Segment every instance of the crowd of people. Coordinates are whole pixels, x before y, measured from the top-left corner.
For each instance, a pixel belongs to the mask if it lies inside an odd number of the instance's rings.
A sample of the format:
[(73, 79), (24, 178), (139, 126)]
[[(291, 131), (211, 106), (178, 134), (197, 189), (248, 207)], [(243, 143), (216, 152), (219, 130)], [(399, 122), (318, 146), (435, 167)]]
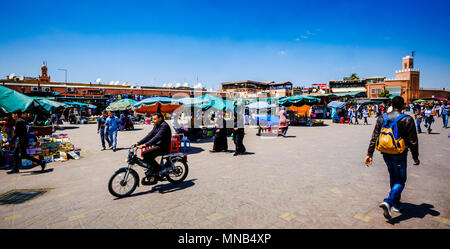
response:
[(423, 123), (425, 128), (427, 129), (427, 133), (430, 134), (432, 130), (432, 124), (436, 121), (434, 117), (441, 117), (443, 124), (443, 128), (447, 128), (448, 124), (448, 117), (450, 113), (450, 107), (445, 100), (441, 105), (440, 103), (434, 104), (420, 104), (410, 105), (410, 109), (411, 109), (416, 121), (417, 132), (422, 133), (421, 123)]

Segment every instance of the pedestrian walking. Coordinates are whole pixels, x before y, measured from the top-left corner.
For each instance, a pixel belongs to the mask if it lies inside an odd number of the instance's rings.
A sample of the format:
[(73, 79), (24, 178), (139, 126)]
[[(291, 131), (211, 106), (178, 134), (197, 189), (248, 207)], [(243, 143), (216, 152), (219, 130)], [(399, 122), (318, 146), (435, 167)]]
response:
[(372, 165), (373, 155), (375, 148), (381, 152), (389, 173), (390, 181), (390, 191), (388, 197), (378, 206), (383, 209), (383, 214), (385, 218), (389, 220), (392, 218), (391, 209), (396, 212), (401, 211), (401, 194), (404, 189), (407, 178), (406, 170), (407, 168), (407, 157), (408, 147), (411, 151), (415, 166), (420, 164), (419, 155), (418, 140), (413, 118), (406, 114), (402, 113), (404, 106), (404, 98), (397, 96), (392, 99), (393, 111), (378, 118), (368, 148), (368, 153), (365, 159), (365, 163), (368, 168)]
[(421, 123), (423, 120), (424, 116), (421, 110), (417, 110), (416, 115), (416, 123), (417, 131), (418, 133), (422, 133), (421, 128)]
[(111, 149), (115, 152), (116, 151), (117, 141), (117, 137), (118, 129), (120, 121), (114, 114), (113, 112), (109, 111), (109, 116), (106, 120), (106, 128), (109, 139), (111, 143), (110, 148)]
[(280, 121), (279, 122), (279, 127), (277, 128), (281, 129), (281, 136), (285, 137), (288, 129), (288, 122), (287, 118), (288, 116), (286, 110), (287, 109), (283, 106), (280, 111), (279, 113), (279, 117)]
[(25, 121), (21, 111), (15, 111), (12, 116), (15, 121), (14, 135), (11, 140), (11, 142), (6, 142), (5, 146), (11, 145), (18, 139), (14, 146), (14, 162), (11, 171), (7, 172), (9, 174), (19, 173), (19, 168), (21, 165), (23, 157), (24, 158), (36, 163), (42, 167), (43, 172), (46, 166), (46, 163), (44, 159), (39, 160), (28, 154), (27, 153), (27, 148), (30, 140), (35, 140), (38, 145), (40, 144), (36, 137), (32, 134), (31, 129), (26, 121)]
[(107, 113), (106, 111), (102, 111), (102, 115), (101, 116), (97, 118), (97, 122), (98, 126), (97, 133), (100, 134), (101, 141), (102, 147), (102, 151), (106, 149), (105, 144), (105, 140), (106, 140), (110, 148), (111, 146), (111, 142), (106, 131), (106, 120), (108, 117)]
[[(216, 121), (216, 129), (214, 137), (213, 149), (209, 151), (213, 153), (215, 152), (228, 151), (227, 134), (226, 121), (224, 117), (225, 113), (223, 113), (221, 117), (219, 117)], [(222, 123), (220, 125), (219, 121), (220, 122)]]
[(428, 134), (430, 134), (432, 130), (431, 127), (431, 125), (434, 121), (432, 106), (426, 106), (424, 113), (425, 125), (426, 129), (427, 127)]
[(435, 114), (438, 118), (439, 117), (441, 116), (440, 109), (440, 105), (438, 104), (437, 103), (434, 107)]
[(240, 155), (244, 153), (246, 150), (245, 145), (244, 147), (243, 141), (245, 133), (244, 129), (244, 125), (239, 122), (238, 123), (237, 114), (235, 114), (234, 117), (234, 123), (233, 134), (235, 146), (235, 153), (232, 155), (235, 156)]
[(358, 109), (354, 108), (353, 113), (355, 120), (355, 125), (359, 125), (358, 117), (359, 113)]
[(367, 109), (368, 108), (364, 108), (363, 112), (364, 124), (364, 125), (368, 125), (368, 121), (367, 120), (369, 112)]
[(354, 111), (352, 107), (350, 107), (348, 111), (348, 120), (349, 118), (348, 124), (353, 124), (353, 121)]
[(450, 114), (450, 107), (447, 102), (444, 102), (441, 114), (442, 114), (443, 126), (443, 128), (447, 128), (448, 121), (448, 117)]

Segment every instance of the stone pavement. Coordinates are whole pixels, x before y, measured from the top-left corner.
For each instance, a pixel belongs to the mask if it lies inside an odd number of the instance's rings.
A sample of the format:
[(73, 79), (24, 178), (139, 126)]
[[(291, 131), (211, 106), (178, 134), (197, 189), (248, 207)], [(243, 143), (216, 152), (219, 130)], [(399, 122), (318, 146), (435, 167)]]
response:
[[(75, 145), (82, 147), (82, 159), (50, 163), (47, 168), (54, 170), (48, 173), (36, 174), (40, 167), (9, 176), (4, 170), (0, 171), (0, 194), (16, 189), (50, 189), (47, 193), (21, 205), (0, 205), (0, 228), (321, 228), (439, 228), (448, 229), (450, 225), (449, 200), (450, 195), (449, 172), (450, 148), (449, 129), (443, 129), (441, 118), (434, 125), (433, 135), (419, 134), (421, 166), (413, 166), (410, 153), (408, 157), (408, 180), (401, 200), (405, 203), (405, 213), (399, 214), (393, 213), (395, 218), (391, 224), (386, 222), (378, 205), (386, 196), (389, 190), (388, 172), (379, 152), (375, 153), (373, 167), (367, 168), (363, 162), (375, 120), (370, 118), (368, 126), (336, 124), (326, 121), (327, 127), (289, 127), (287, 138), (262, 138), (255, 136), (256, 130), (247, 127), (244, 142), (249, 154), (233, 158), (234, 143), (228, 139), (230, 152), (210, 154), (212, 143), (208, 141), (192, 143), (193, 151), (188, 157), (190, 172), (185, 182), (177, 186), (166, 182), (151, 186), (139, 186), (132, 197), (117, 199), (110, 195), (107, 188), (108, 180), (116, 169), (125, 166), (126, 148), (144, 136), (152, 127), (147, 125), (137, 126), (138, 130), (119, 132), (118, 143), (119, 151), (100, 151), (100, 142), (95, 125), (70, 126), (63, 132), (68, 134)], [(143, 170), (137, 169), (142, 176)]]

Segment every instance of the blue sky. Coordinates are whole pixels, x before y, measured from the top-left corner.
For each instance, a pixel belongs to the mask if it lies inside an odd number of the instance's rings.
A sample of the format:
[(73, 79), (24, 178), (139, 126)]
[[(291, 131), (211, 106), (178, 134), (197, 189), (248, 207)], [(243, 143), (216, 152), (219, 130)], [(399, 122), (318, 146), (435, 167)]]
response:
[(277, 1), (261, 0), (255, 1), (215, 0), (205, 1), (193, 0), (187, 1), (164, 0), (142, 1), (1, 1), (0, 17), (0, 79), (12, 73), (17, 75), (38, 76), (43, 59), (47, 61), (52, 81), (64, 81), (64, 72), (56, 70), (60, 68), (68, 68), (68, 82), (93, 82), (100, 77), (105, 84), (111, 81), (128, 82), (132, 84), (161, 86), (165, 82), (189, 82), (192, 86), (198, 78), (207, 88), (217, 89), (221, 82), (241, 80), (278, 81), (291, 81), (297, 86), (329, 82), (356, 73), (362, 77), (377, 76), (395, 77), (395, 70), (401, 69), (401, 58), (412, 51), (416, 51), (415, 67), (421, 69), (421, 87), (450, 87), (450, 1)]

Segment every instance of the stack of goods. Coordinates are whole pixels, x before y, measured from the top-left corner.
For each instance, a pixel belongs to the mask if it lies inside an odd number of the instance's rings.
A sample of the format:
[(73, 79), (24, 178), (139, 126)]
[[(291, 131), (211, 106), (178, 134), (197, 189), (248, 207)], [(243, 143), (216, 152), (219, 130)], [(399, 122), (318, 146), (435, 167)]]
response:
[[(71, 157), (75, 159), (79, 159), (81, 148), (74, 146), (70, 141), (67, 134), (55, 134), (50, 136), (39, 137), (40, 146), (39, 147), (35, 141), (31, 142), (29, 148), (27, 149), (27, 153), (37, 158), (43, 158), (47, 163), (55, 161), (66, 161)], [(32, 162), (23, 158), (22, 163), (23, 166), (31, 166)]]
[(3, 146), (3, 144), (7, 142), (7, 134), (2, 130), (0, 130), (0, 168), (8, 168), (13, 162), (13, 151), (11, 151), (6, 147)]

